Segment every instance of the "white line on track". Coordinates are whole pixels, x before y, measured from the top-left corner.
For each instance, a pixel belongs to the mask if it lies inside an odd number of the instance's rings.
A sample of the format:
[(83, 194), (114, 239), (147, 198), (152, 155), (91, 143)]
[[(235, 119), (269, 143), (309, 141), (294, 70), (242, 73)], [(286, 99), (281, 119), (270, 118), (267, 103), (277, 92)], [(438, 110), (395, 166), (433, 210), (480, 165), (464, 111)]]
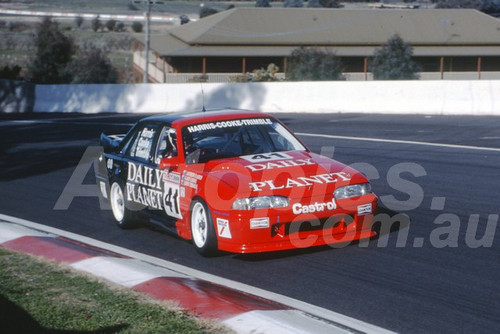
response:
[(372, 138), (366, 137), (361, 137), (343, 136), (322, 134), (306, 133), (302, 133), (296, 132), (295, 134), (299, 136), (320, 137), (324, 138), (337, 139), (347, 140), (364, 141), (373, 142), (388, 143), (401, 144), (414, 145), (427, 146), (448, 148), (485, 151), (500, 152), (500, 148), (485, 147), (464, 145), (450, 144), (436, 143), (426, 142), (412, 141), (389, 139)]

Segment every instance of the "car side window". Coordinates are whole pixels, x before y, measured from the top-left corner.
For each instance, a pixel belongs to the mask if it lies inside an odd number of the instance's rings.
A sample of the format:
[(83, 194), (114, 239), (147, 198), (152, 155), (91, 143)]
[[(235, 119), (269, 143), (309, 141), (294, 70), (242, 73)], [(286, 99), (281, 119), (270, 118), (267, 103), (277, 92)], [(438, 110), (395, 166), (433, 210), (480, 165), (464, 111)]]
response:
[(157, 126), (153, 125), (147, 125), (142, 128), (138, 130), (138, 132), (128, 149), (127, 154), (129, 156), (136, 159), (146, 161), (152, 161), (155, 135), (157, 131)]
[(155, 158), (155, 163), (158, 164), (162, 158), (167, 158), (177, 156), (177, 142), (176, 129), (165, 126), (161, 131), (156, 149)]

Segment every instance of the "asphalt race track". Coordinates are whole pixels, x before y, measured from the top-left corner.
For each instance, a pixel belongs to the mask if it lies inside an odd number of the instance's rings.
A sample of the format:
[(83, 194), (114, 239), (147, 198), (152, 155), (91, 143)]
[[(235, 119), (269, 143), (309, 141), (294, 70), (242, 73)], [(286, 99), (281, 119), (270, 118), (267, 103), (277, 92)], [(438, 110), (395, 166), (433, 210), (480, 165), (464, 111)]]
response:
[[(115, 227), (110, 210), (101, 210), (97, 195), (89, 197), (77, 196), (68, 203), (58, 201), (88, 146), (97, 146), (100, 133), (124, 133), (140, 115), (69, 115), (65, 114), (9, 115), (0, 115), (0, 213), (30, 220), (97, 239), (301, 300), (391, 330), (404, 333), (495, 333), (500, 327), (500, 230), (498, 224), (500, 209), (500, 117), (439, 116), (344, 115), (340, 114), (318, 115), (283, 114), (277, 115), (316, 152), (321, 152), (360, 169), (371, 178), (374, 190), (380, 198), (382, 217), (380, 238), (335, 249), (331, 247), (255, 255), (224, 254), (214, 258), (201, 258), (188, 242), (146, 227), (125, 231)], [(83, 183), (92, 185), (95, 179), (90, 168)]]

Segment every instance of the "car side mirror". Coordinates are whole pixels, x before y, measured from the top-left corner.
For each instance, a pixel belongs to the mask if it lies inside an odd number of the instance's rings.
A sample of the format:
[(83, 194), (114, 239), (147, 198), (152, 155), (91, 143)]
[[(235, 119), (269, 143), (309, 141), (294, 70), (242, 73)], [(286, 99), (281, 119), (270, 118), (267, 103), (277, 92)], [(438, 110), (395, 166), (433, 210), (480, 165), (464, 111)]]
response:
[(160, 161), (159, 165), (159, 169), (176, 169), (181, 162), (181, 158), (177, 156), (173, 156), (173, 157), (162, 158)]

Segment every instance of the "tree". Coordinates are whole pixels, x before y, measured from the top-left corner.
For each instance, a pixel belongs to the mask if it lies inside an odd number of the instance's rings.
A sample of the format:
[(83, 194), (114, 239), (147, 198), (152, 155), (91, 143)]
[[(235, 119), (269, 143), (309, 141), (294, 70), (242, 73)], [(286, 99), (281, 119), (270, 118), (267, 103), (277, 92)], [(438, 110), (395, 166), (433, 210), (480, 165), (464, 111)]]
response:
[(72, 83), (81, 84), (115, 83), (117, 82), (118, 74), (116, 70), (111, 63), (105, 52), (93, 46), (85, 45), (83, 49), (78, 54), (76, 58), (72, 62), (69, 67), (73, 75)]
[(345, 79), (342, 73), (342, 64), (339, 58), (334, 54), (314, 48), (310, 48), (300, 47), (292, 52), (290, 59), (289, 57), (286, 75), (287, 79), (294, 81), (315, 81), (338, 80), (343, 80)]
[(319, 8), (323, 7), (319, 0), (308, 0), (307, 5), (308, 8)]
[(338, 1), (340, 0), (319, 0), (320, 4), (325, 8), (343, 8), (344, 6)]
[(114, 31), (116, 27), (116, 21), (114, 19), (111, 19), (105, 23), (106, 27), (109, 31)]
[(12, 67), (12, 68), (8, 66), (3, 67), (0, 71), (0, 79), (17, 80), (23, 80), (21, 73), (22, 68), (20, 66), (16, 65)]
[(76, 16), (78, 17), (75, 17), (75, 23), (78, 29), (81, 29), (82, 26), (84, 21), (84, 18), (80, 16)]
[(180, 20), (180, 24), (182, 25), (186, 24), (190, 22), (190, 18), (185, 14), (181, 14), (183, 15), (180, 15), (179, 20)]
[(262, 7), (267, 8), (272, 7), (269, 0), (256, 0), (255, 5), (255, 7)]
[(500, 12), (500, 0), (441, 0), (436, 3), (436, 8), (469, 8), (478, 10), (488, 14), (496, 14)]
[(498, 17), (498, 13), (500, 13), (500, 0), (483, 0), (482, 2), (482, 6), (480, 10), (485, 13), (493, 15)]
[(199, 13), (200, 19), (214, 14), (217, 14), (218, 12), (216, 9), (209, 7), (204, 6), (200, 8), (200, 12)]
[(270, 63), (264, 70), (264, 68), (253, 70), (252, 73), (241, 74), (234, 77), (229, 78), (229, 82), (262, 82), (279, 81), (283, 80), (279, 77), (278, 78), (279, 68), (274, 63)]
[(136, 33), (141, 33), (143, 29), (143, 24), (141, 22), (135, 21), (134, 21), (131, 26), (133, 31)]
[(470, 8), (480, 10), (482, 6), (482, 0), (441, 0), (436, 4), (436, 8)]
[(398, 34), (395, 34), (389, 39), (385, 45), (375, 51), (374, 55), (370, 62), (370, 70), (376, 80), (410, 80), (419, 78), (418, 72), (419, 70), (418, 65), (412, 60), (413, 52), (411, 45), (404, 42)]
[(59, 31), (57, 22), (53, 22), (50, 17), (45, 17), (40, 25), (38, 25), (35, 37), (36, 54), (33, 60), (28, 67), (28, 76), (32, 82), (42, 84), (50, 84), (69, 83), (71, 80), (71, 75), (66, 69), (75, 52), (75, 48), (73, 40), (67, 37)]
[(125, 24), (122, 22), (117, 22), (116, 24), (115, 31), (120, 32), (124, 31), (125, 29)]
[(286, 8), (302, 8), (304, 3), (304, 0), (284, 0), (284, 2), (283, 6)]
[(96, 32), (100, 29), (102, 28), (102, 24), (99, 18), (99, 16), (96, 16), (91, 22), (91, 26), (94, 32)]

